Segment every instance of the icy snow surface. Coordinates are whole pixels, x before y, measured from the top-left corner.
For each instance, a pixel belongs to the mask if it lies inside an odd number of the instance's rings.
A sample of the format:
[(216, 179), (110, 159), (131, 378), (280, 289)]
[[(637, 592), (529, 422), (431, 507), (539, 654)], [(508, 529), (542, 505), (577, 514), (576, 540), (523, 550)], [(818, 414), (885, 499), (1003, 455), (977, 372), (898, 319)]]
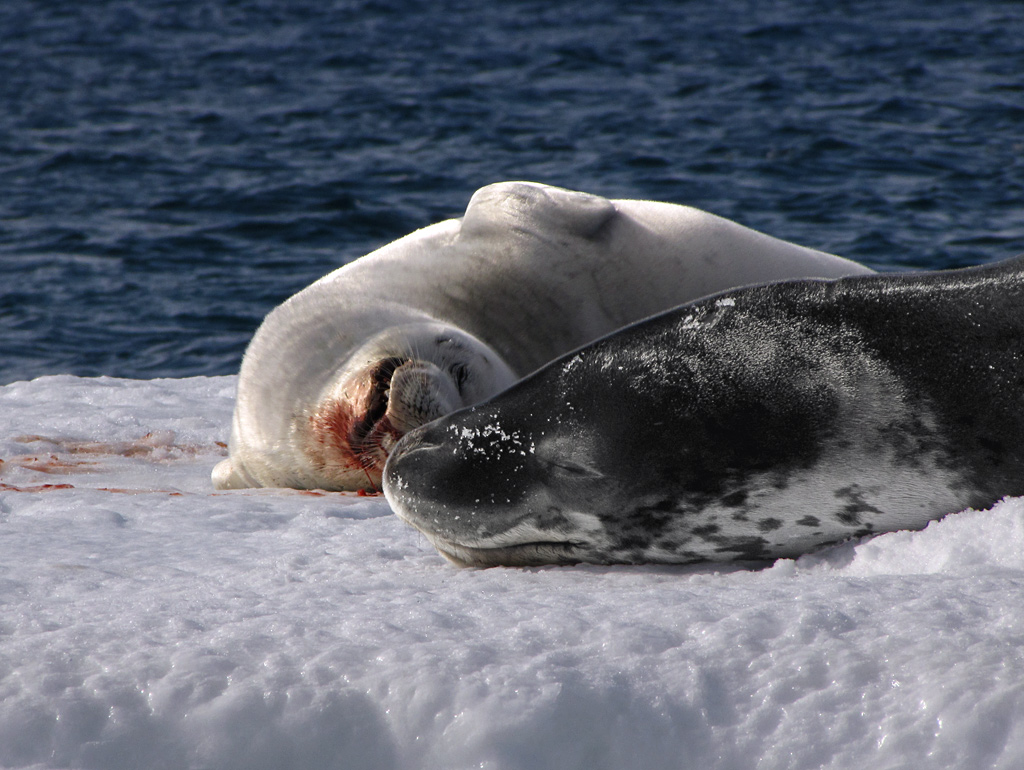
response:
[(1007, 500), (988, 512), (957, 513), (919, 533), (893, 533), (793, 561), (732, 568), (569, 568), (460, 570), (444, 562), (422, 537), (392, 516), (382, 498), (272, 490), (214, 493), (208, 472), (223, 453), (232, 405), (234, 378), (139, 381), (50, 377), (0, 388), (0, 764), (6, 767), (125, 768), (736, 768), (1024, 768), (1024, 500)]

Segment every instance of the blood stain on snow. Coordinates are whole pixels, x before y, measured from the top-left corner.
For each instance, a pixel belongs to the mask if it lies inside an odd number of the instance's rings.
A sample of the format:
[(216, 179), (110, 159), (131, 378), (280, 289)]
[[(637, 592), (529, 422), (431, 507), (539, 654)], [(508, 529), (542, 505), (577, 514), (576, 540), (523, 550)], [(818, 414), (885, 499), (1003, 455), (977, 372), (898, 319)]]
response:
[(22, 444), (43, 444), (46, 451), (12, 457), (0, 461), (0, 469), (5, 465), (48, 474), (66, 474), (104, 471), (101, 456), (116, 456), (161, 461), (195, 457), (207, 453), (223, 454), (227, 446), (222, 441), (213, 442), (213, 446), (175, 443), (175, 433), (171, 431), (152, 431), (135, 440), (109, 442), (36, 435), (25, 435), (13, 437), (13, 441)]
[(69, 489), (76, 488), (70, 484), (48, 484), (25, 486), (18, 486), (0, 482), (0, 491), (31, 492), (36, 492), (51, 491)]
[[(22, 485), (14, 485), (0, 481), (0, 491), (25, 492), (45, 492), (76, 489), (75, 485), (66, 483), (56, 484)], [(156, 489), (138, 489), (122, 488), (100, 487), (95, 490), (117, 494), (135, 495), (140, 494), (164, 494), (170, 496), (184, 496), (184, 493), (176, 491)]]

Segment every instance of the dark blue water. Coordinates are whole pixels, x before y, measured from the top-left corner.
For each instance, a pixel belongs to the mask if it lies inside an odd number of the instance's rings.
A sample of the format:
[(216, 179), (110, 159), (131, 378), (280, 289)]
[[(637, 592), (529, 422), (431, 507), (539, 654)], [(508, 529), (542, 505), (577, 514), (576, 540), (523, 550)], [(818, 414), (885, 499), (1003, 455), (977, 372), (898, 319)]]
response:
[(1000, 259), (1024, 250), (1024, 4), (954, 0), (642, 2), (283, 0), (192, 1), (172, 0), (3, 0), (0, 20), (0, 383), (48, 373), (149, 377), (233, 373), (253, 329), (272, 306), (336, 266), (425, 224), (460, 214), (473, 190), (494, 180), (530, 179), (608, 195), (669, 200), (702, 207), (776, 235), (882, 266), (946, 267)]

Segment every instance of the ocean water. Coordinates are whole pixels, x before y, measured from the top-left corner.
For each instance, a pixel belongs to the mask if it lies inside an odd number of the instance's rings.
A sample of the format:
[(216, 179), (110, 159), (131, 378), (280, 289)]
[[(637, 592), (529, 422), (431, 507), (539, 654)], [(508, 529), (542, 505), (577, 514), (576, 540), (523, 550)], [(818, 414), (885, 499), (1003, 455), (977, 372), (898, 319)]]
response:
[(76, 1), (4, 0), (0, 16), (0, 383), (56, 373), (147, 378), (234, 373), (251, 333), (270, 308), (324, 273), (418, 227), (459, 214), (476, 187), (506, 179), (534, 180), (611, 196), (662, 199), (704, 208), (775, 235), (887, 268), (940, 268), (1002, 259), (1024, 250), (1024, 7), (1017, 2), (932, 0), (814, 0), (683, 2), (407, 0)]

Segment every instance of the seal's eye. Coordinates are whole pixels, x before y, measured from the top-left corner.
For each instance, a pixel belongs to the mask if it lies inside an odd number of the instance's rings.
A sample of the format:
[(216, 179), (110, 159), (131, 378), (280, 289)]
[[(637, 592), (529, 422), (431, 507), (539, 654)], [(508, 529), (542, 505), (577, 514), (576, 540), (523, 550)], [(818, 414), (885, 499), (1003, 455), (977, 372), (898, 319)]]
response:
[(468, 371), (464, 364), (456, 364), (451, 368), (450, 372), (456, 387), (461, 391), (468, 377)]
[(542, 441), (536, 450), (536, 459), (554, 475), (566, 479), (579, 480), (604, 478), (605, 474), (600, 471), (593, 462), (589, 452), (585, 451), (584, 446), (578, 441), (565, 438), (555, 438)]
[(590, 479), (603, 478), (604, 474), (594, 468), (578, 464), (568, 460), (550, 461), (545, 462), (550, 471), (562, 476), (578, 479)]

